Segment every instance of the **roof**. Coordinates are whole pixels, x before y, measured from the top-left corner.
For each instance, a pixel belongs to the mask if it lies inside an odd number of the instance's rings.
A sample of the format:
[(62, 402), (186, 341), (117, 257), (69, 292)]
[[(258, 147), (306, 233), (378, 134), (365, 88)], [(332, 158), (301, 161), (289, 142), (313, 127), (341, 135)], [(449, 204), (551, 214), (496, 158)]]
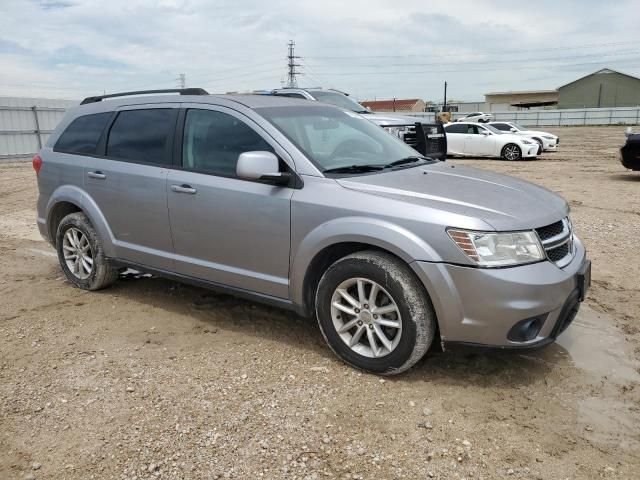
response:
[(84, 111), (110, 111), (124, 105), (158, 104), (185, 103), (220, 104), (225, 101), (240, 104), (252, 109), (262, 107), (292, 106), (296, 105), (313, 106), (315, 102), (312, 103), (307, 100), (285, 97), (255, 94), (239, 94), (235, 95), (221, 94), (199, 95), (186, 95), (164, 94), (162, 95), (145, 95), (125, 96), (113, 98), (86, 104), (79, 106)]
[(579, 78), (561, 86), (557, 89), (563, 88), (574, 83), (582, 80), (588, 77), (599, 74), (608, 74), (612, 73), (625, 76), (631, 78), (635, 80), (640, 80), (640, 78), (627, 74), (608, 68), (604, 68), (597, 71)]
[(557, 90), (527, 90), (523, 91), (514, 91), (494, 92), (486, 93), (485, 96), (502, 95), (519, 95), (544, 94), (557, 93)]
[(360, 102), (363, 106), (368, 107), (374, 110), (378, 109), (383, 110), (388, 110), (396, 108), (396, 110), (409, 109), (418, 103), (422, 101), (421, 99), (394, 99), (390, 100), (384, 100), (364, 101)]

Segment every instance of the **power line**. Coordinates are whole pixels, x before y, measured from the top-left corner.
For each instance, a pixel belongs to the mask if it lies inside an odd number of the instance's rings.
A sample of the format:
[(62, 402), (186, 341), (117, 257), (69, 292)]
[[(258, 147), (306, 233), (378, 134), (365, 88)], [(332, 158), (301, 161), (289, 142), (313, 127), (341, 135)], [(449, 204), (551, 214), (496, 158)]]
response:
[[(411, 67), (434, 66), (454, 66), (461, 65), (465, 66), (474, 65), (482, 65), (484, 66), (498, 64), (513, 63), (514, 59), (507, 59), (503, 60), (497, 60), (474, 62), (463, 61), (451, 62), (405, 63), (386, 63), (382, 65), (385, 67)], [(554, 61), (568, 60), (589, 59), (593, 59), (612, 56), (623, 56), (636, 55), (639, 53), (635, 50), (627, 50), (619, 52), (610, 52), (598, 54), (575, 55), (562, 57), (551, 57), (527, 58), (525, 62)], [(360, 68), (381, 68), (381, 63), (374, 64), (362, 64), (352, 65)], [(323, 64), (324, 67), (328, 67), (343, 68), (340, 66), (336, 66), (327, 64)], [(321, 65), (315, 65), (319, 67)]]
[(330, 56), (306, 56), (303, 58), (312, 59), (349, 59), (372, 58), (419, 58), (421, 57), (434, 58), (475, 55), (512, 54), (551, 51), (572, 50), (590, 48), (638, 45), (639, 42), (633, 42), (600, 43), (592, 44), (587, 44), (564, 47), (558, 47), (527, 49), (483, 51), (473, 51), (465, 53), (459, 53), (427, 54), (385, 55), (352, 55)]
[[(388, 70), (372, 71), (366, 72), (366, 75), (397, 75), (401, 73), (405, 75), (418, 74), (431, 74), (448, 73), (471, 72), (488, 72), (504, 70), (538, 69), (542, 68), (545, 69), (582, 66), (597, 65), (603, 65), (605, 61), (600, 60), (597, 61), (567, 64), (568, 63), (553, 64), (547, 63), (539, 65), (535, 65), (521, 64), (515, 67), (507, 65), (501, 67), (485, 68), (481, 69), (473, 68), (441, 69), (437, 69), (409, 71)], [(607, 63), (624, 63), (631, 62), (631, 66), (635, 66), (635, 62), (640, 61), (640, 56), (634, 58), (615, 60), (608, 60)], [(355, 75), (362, 75), (363, 71), (353, 71), (351, 72), (332, 72), (327, 74), (340, 76)]]

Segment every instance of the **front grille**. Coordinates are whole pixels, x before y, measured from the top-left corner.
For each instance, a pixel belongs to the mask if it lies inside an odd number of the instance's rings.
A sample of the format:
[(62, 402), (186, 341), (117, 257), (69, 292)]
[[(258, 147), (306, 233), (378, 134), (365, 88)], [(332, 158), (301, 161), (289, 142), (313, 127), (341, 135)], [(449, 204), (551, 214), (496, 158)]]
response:
[(550, 225), (536, 229), (541, 241), (547, 240), (562, 233), (564, 228), (564, 225), (562, 220), (554, 223)]
[(551, 250), (547, 251), (548, 258), (554, 263), (560, 261), (568, 255), (569, 255), (570, 251), (568, 243), (561, 246)]
[(574, 254), (572, 226), (568, 218), (543, 227), (537, 228), (536, 231), (549, 260), (560, 267), (566, 266), (571, 260)]

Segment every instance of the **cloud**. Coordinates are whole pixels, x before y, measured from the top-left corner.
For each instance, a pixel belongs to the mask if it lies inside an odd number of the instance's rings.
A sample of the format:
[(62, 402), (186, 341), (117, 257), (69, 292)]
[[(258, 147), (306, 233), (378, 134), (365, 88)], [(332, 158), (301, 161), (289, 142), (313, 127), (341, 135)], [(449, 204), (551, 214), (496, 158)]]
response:
[(640, 74), (640, 36), (634, 23), (640, 12), (640, 4), (632, 0), (604, 3), (592, 0), (565, 2), (546, 0), (524, 3), (502, 0), (435, 2), (404, 0), (401, 4), (384, 0), (355, 1), (327, 0), (320, 2), (237, 0), (139, 0), (100, 0), (50, 1), (8, 0), (0, 3), (0, 91), (2, 95), (49, 96), (78, 98), (104, 91), (175, 87), (178, 74), (185, 72), (189, 86), (201, 86), (215, 92), (275, 88), (286, 75), (286, 42), (294, 38), (302, 74), (299, 78), (300, 85), (324, 85), (348, 91), (360, 98), (418, 97), (439, 100), (444, 80), (448, 82), (451, 97), (479, 101), (488, 90), (549, 89), (606, 66), (634, 74)]

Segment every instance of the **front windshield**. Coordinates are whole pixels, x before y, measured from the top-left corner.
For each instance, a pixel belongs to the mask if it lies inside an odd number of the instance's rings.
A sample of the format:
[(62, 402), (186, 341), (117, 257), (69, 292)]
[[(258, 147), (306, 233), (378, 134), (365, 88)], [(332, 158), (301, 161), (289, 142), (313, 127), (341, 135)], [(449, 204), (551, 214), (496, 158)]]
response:
[(525, 131), (528, 130), (524, 127), (518, 124), (514, 123), (511, 124), (518, 130), (521, 131)]
[(352, 167), (374, 166), (379, 168), (403, 159), (421, 157), (419, 153), (380, 127), (352, 112), (332, 107), (315, 104), (314, 106), (292, 106), (255, 108), (255, 111), (266, 119), (277, 128), (323, 171)]
[(337, 92), (325, 91), (312, 91), (310, 92), (316, 100), (350, 110), (359, 113), (370, 113), (365, 107), (343, 94)]

